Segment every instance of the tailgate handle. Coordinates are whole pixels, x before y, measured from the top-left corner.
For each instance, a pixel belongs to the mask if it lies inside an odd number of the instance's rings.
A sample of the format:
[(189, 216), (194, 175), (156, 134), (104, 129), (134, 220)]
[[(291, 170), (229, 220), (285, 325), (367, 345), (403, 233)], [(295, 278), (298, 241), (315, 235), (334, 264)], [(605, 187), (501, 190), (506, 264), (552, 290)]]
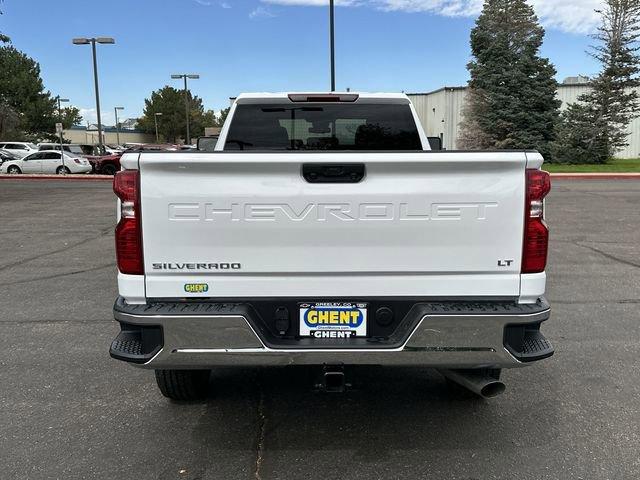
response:
[(365, 164), (303, 164), (302, 169), (303, 176), (308, 183), (358, 183), (364, 178), (365, 168)]

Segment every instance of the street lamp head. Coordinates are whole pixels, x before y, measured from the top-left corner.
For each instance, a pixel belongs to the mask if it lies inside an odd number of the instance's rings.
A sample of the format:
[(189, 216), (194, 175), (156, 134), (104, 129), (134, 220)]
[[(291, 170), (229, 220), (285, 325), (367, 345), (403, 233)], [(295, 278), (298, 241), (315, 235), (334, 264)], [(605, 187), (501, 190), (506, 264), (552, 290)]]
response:
[(162, 112), (159, 112), (155, 113), (155, 116), (162, 116), (163, 114)]
[(69, 102), (70, 100), (66, 98), (58, 98), (58, 101), (61, 102)]
[(124, 108), (125, 107), (117, 106), (113, 108), (116, 110), (124, 110)]
[(197, 74), (190, 74), (186, 76), (190, 79), (198, 79), (201, 77)]
[(183, 77), (183, 75), (176, 74), (172, 74), (171, 77), (173, 79), (179, 79)]
[(90, 44), (90, 40), (87, 38), (74, 38), (72, 41), (73, 44), (78, 45), (83, 45)]
[(104, 44), (115, 44), (115, 39), (111, 37), (97, 37), (96, 40), (97, 43)]

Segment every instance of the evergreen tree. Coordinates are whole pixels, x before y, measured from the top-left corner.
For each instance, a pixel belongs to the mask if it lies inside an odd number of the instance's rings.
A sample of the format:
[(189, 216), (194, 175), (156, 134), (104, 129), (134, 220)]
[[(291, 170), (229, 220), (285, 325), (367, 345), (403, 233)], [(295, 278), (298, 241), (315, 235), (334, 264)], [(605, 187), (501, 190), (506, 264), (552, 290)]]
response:
[(603, 70), (591, 83), (591, 90), (578, 98), (578, 103), (570, 105), (562, 115), (554, 151), (556, 161), (564, 163), (605, 163), (627, 145), (628, 127), (632, 119), (637, 116), (640, 109), (640, 101), (636, 88), (640, 87), (640, 58), (639, 52), (640, 24), (640, 0), (607, 0), (604, 9), (600, 11), (602, 23), (594, 37), (598, 43), (593, 49), (592, 55), (603, 65)]
[(203, 113), (202, 118), (202, 124), (204, 128), (217, 126), (217, 119), (214, 111), (212, 110), (207, 110)]
[(532, 8), (525, 0), (485, 0), (483, 9), (471, 34), (471, 47), (473, 59), (467, 66), (471, 77), (459, 142), (461, 148), (474, 149), (536, 149), (548, 158), (559, 111), (560, 101), (556, 99), (557, 83), (555, 79), (555, 69), (548, 59), (540, 57), (539, 52), (544, 36), (544, 29), (540, 26)]

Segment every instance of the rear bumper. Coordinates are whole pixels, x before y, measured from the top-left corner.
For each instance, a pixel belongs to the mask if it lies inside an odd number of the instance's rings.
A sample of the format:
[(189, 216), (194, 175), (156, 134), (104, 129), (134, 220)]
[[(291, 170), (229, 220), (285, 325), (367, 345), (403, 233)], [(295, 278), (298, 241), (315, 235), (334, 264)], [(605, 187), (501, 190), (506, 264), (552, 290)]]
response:
[[(122, 331), (111, 346), (111, 356), (146, 368), (167, 369), (207, 368), (217, 366), (324, 364), (415, 365), (443, 368), (515, 368), (553, 355), (553, 348), (540, 332), (540, 324), (549, 318), (550, 308), (544, 298), (532, 305), (519, 305), (512, 302), (440, 302), (418, 301), (413, 304), (392, 335), (387, 338), (354, 342), (343, 340), (320, 344), (316, 341), (275, 338), (261, 321), (259, 312), (248, 303), (177, 302), (128, 305), (120, 298), (114, 308), (114, 317), (121, 325)], [(283, 300), (272, 300), (274, 306)]]

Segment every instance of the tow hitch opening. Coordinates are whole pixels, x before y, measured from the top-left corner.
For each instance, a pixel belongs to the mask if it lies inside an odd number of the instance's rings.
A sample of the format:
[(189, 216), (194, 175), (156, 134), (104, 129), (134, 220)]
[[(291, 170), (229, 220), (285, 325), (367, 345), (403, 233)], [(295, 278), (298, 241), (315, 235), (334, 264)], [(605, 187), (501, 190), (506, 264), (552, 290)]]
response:
[(327, 366), (329, 365), (323, 367), (320, 379), (316, 386), (317, 389), (323, 392), (332, 393), (344, 393), (350, 385), (346, 382), (345, 377), (344, 366), (340, 365), (334, 366)]

